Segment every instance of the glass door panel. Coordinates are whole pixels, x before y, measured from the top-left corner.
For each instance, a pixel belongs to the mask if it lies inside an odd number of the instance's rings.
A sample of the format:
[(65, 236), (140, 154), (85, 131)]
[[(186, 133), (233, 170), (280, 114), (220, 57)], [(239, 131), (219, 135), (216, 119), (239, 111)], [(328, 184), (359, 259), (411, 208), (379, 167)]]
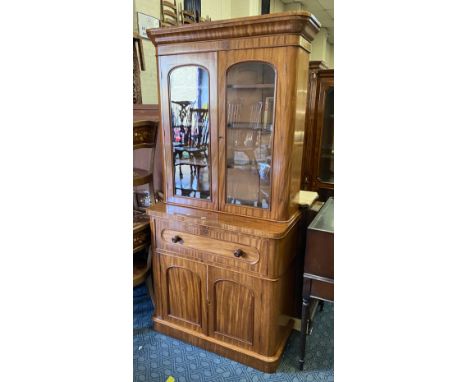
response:
[(209, 109), (209, 75), (207, 70), (198, 66), (182, 66), (174, 69), (170, 72), (169, 81), (170, 115), (173, 164), (174, 194), (178, 196), (209, 200), (211, 199), (210, 136)]
[(269, 64), (261, 62), (250, 61), (233, 65), (227, 72), (226, 105), (226, 184), (226, 203), (269, 209), (271, 202), (271, 176), (275, 97), (275, 83), (276, 77), (274, 68)]
[(334, 88), (333, 86), (327, 89), (325, 97), (325, 104), (323, 118), (323, 123), (321, 141), (319, 171), (319, 180), (326, 183), (334, 183)]

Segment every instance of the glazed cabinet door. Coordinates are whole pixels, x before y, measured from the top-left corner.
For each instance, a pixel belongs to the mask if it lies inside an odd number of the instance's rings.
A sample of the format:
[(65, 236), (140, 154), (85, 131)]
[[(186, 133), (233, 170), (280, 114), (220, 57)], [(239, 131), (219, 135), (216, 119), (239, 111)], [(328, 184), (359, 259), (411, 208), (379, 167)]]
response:
[(250, 277), (243, 274), (219, 268), (209, 267), (208, 293), (210, 302), (209, 307), (209, 335), (224, 342), (232, 344), (240, 347), (257, 351), (260, 343), (260, 329), (262, 314), (261, 298), (262, 294), (262, 289), (261, 280), (256, 278)]
[(159, 282), (157, 286), (160, 290), (162, 319), (192, 330), (206, 334), (207, 332), (207, 300), (206, 289), (207, 287), (206, 266), (202, 264), (188, 260), (158, 253), (160, 266)]
[(216, 58), (215, 53), (203, 53), (197, 54), (159, 56), (160, 76), (161, 117), (163, 130), (166, 183), (166, 198), (168, 202), (214, 210), (218, 209), (218, 189), (217, 185), (218, 165), (217, 92), (217, 81)]
[(219, 160), (220, 210), (230, 213), (274, 220), (287, 220), (289, 211), (291, 166), (291, 157), (296, 126), (294, 124), (297, 97), (295, 84), (297, 68), (295, 58), (299, 50), (289, 48), (250, 49), (219, 52), (218, 60), (219, 106)]

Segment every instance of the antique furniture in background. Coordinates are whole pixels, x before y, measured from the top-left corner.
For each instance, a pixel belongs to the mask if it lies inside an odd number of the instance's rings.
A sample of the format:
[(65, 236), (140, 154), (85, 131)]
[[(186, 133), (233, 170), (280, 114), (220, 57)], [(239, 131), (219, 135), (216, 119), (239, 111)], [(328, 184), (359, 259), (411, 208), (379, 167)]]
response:
[[(133, 187), (139, 187), (144, 185), (148, 185), (148, 202), (140, 203), (134, 197), (134, 209), (143, 211), (155, 202), (153, 181), (154, 159), (154, 153), (156, 145), (157, 123), (153, 121), (133, 121), (133, 151), (138, 150), (148, 150), (149, 158), (149, 163), (147, 168), (141, 168), (133, 167)], [(136, 195), (138, 191), (134, 190)]]
[(292, 12), (188, 25), (183, 27), (148, 30), (148, 35), (156, 47), (159, 75), (161, 118), (164, 146), (165, 201), (150, 208), (153, 249), (153, 271), (157, 301), (153, 321), (156, 330), (267, 372), (273, 372), (277, 367), (293, 324), (289, 317), (294, 314), (297, 263), (303, 214), (299, 209), (300, 182), (307, 89), (308, 61), (312, 39), (319, 29), (319, 23), (308, 12)]
[(158, 122), (160, 121), (160, 117), (159, 104), (133, 104), (133, 121), (140, 121), (144, 120)]
[(176, 0), (161, 0), (160, 5), (161, 23), (161, 27), (166, 27), (175, 26), (179, 25), (179, 20), (177, 7)]
[[(149, 292), (152, 299), (154, 301), (153, 287), (151, 271), (151, 233), (150, 228), (149, 217), (144, 210), (155, 203), (153, 180), (153, 165), (158, 123), (154, 121), (134, 121), (133, 126), (133, 150), (145, 150), (149, 151), (149, 162), (148, 169), (134, 168), (133, 173), (134, 198), (133, 205), (133, 285), (134, 287), (146, 281)], [(148, 186), (148, 190), (143, 190), (143, 186)]]
[(304, 153), (302, 167), (301, 188), (305, 190), (310, 190), (319, 192), (321, 200), (325, 200), (334, 193), (334, 69), (327, 69), (322, 62), (318, 61), (312, 61), (309, 65), (309, 95), (306, 116), (306, 124), (304, 144)]
[[(303, 369), (305, 353), (306, 332), (310, 331), (317, 301), (334, 301), (334, 198), (330, 197), (319, 211), (307, 230), (306, 252), (304, 261), (303, 300), (301, 330), (300, 354), (299, 369)], [(309, 313), (311, 298), (315, 300), (312, 314)]]

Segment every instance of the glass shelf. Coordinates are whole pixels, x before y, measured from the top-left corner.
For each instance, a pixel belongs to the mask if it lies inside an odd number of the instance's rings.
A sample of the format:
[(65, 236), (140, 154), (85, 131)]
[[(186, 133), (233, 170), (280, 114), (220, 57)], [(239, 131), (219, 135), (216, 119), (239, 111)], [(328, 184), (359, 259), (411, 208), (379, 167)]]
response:
[(240, 90), (245, 89), (251, 90), (249, 89), (274, 89), (275, 86), (274, 83), (270, 83), (272, 84), (228, 84), (227, 87), (229, 89), (236, 89)]

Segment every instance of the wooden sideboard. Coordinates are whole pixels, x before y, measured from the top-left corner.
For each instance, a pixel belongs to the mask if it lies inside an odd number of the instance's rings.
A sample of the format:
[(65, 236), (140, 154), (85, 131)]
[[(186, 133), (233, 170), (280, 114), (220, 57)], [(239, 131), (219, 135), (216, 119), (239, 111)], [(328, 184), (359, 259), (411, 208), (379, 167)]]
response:
[(163, 202), (149, 209), (153, 244), (153, 267), (156, 296), (156, 307), (153, 319), (156, 330), (267, 372), (273, 372), (278, 365), (293, 323), (288, 317), (294, 314), (296, 280), (295, 267), (300, 245), (299, 233), (303, 220), (299, 204), (300, 182), (307, 89), (308, 60), (312, 38), (320, 30), (317, 22), (308, 12), (292, 12), (149, 30), (148, 35), (156, 47), (159, 78), (161, 125), (163, 133), (165, 193)]

